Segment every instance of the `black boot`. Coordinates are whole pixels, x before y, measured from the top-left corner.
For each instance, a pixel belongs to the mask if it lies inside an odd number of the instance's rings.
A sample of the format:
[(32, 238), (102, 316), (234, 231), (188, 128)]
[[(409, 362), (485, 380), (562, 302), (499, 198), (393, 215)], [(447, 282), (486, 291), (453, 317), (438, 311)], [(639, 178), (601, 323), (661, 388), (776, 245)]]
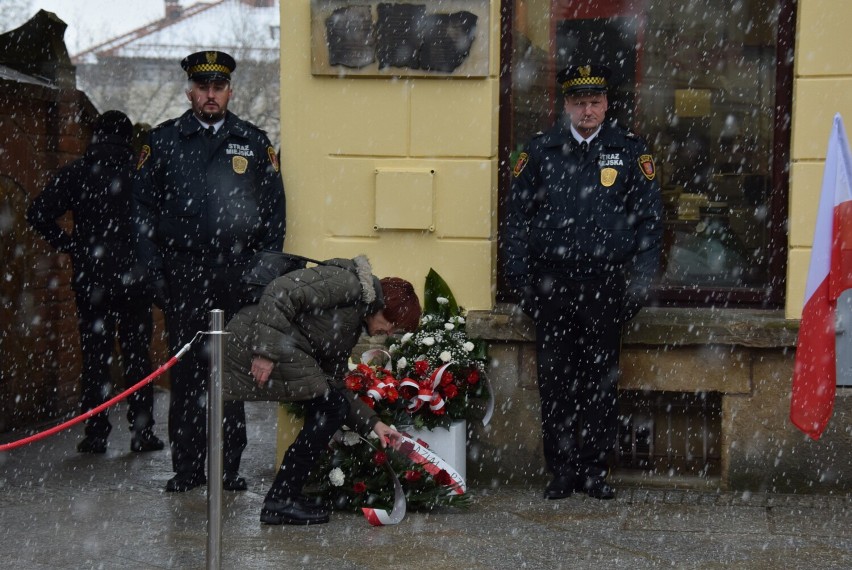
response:
[(143, 452), (158, 451), (164, 449), (164, 442), (155, 436), (150, 428), (146, 428), (133, 434), (130, 445), (131, 452)]
[(82, 453), (99, 454), (105, 453), (107, 448), (107, 438), (98, 436), (87, 436), (77, 445), (77, 451)]

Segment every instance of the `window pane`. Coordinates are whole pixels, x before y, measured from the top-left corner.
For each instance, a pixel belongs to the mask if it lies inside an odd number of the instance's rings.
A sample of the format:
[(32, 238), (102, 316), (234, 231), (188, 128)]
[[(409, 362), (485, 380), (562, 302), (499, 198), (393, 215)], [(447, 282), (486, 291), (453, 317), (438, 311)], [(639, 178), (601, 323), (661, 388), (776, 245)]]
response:
[(553, 79), (557, 70), (573, 62), (603, 63), (613, 68), (609, 116), (646, 139), (657, 161), (665, 208), (664, 260), (658, 286), (664, 290), (765, 290), (770, 280), (770, 234), (773, 230), (770, 209), (776, 70), (776, 50), (779, 2), (763, 0), (519, 0), (515, 3), (512, 51), (512, 124), (511, 147), (516, 155), (536, 131), (550, 127), (563, 107)]

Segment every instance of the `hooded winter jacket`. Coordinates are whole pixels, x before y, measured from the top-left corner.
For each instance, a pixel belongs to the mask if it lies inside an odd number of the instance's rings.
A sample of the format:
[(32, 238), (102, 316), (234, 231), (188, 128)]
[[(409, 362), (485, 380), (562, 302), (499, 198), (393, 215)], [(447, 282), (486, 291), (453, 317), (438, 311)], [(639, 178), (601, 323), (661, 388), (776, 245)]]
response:
[[(302, 401), (322, 396), (329, 388), (340, 390), (350, 400), (350, 419), (353, 427), (369, 432), (378, 420), (373, 411), (343, 387), (343, 378), (348, 369), (348, 360), (363, 331), (365, 317), (380, 311), (384, 306), (380, 283), (374, 275), (367, 257), (360, 256), (353, 259), (331, 259), (318, 266), (294, 271), (277, 278), (265, 288), (259, 303), (242, 308), (227, 325), (225, 359), (224, 398), (237, 400)], [(266, 387), (259, 387), (250, 372), (252, 361), (257, 354), (276, 363)]]
[[(132, 192), (133, 153), (129, 144), (110, 139), (89, 144), (83, 157), (62, 168), (28, 208), (27, 220), (55, 250), (71, 255), (74, 272), (73, 288), (81, 292), (92, 285), (111, 288), (127, 282), (135, 259), (135, 243), (131, 212)], [(56, 221), (67, 212), (71, 212), (74, 220), (73, 228), (69, 234)]]

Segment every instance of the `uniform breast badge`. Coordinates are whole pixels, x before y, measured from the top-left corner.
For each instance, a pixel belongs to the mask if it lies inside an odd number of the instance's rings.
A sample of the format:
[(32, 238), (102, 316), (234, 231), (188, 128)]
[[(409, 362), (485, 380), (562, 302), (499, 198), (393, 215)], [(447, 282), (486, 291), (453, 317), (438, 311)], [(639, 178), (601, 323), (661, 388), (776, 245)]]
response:
[(608, 168), (603, 168), (600, 172), (600, 178), (602, 186), (606, 187), (610, 187), (614, 184), (618, 174), (618, 172), (616, 169), (607, 167)]
[(238, 174), (242, 174), (246, 172), (248, 165), (248, 161), (245, 157), (237, 155), (232, 157), (232, 164), (234, 172)]

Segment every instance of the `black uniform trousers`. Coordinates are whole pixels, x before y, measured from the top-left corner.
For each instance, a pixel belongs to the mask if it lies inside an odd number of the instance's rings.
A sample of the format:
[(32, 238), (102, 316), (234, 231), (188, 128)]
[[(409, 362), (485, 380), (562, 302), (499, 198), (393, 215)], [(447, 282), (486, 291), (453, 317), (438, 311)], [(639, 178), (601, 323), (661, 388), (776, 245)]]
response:
[(625, 292), (625, 282), (621, 273), (610, 273), (593, 279), (578, 281), (552, 276), (540, 276), (536, 287), (537, 311), (533, 316), (536, 326), (538, 388), (540, 395), (544, 454), (547, 467), (554, 475), (576, 476), (582, 479), (606, 475), (608, 457), (615, 447), (617, 436), (617, 385), (621, 330), (620, 314)]
[[(80, 409), (85, 413), (106, 401), (112, 392), (112, 384), (110, 372), (117, 332), (124, 372), (124, 381), (127, 388), (152, 373), (149, 352), (152, 335), (152, 319), (151, 300), (141, 287), (127, 287), (116, 281), (112, 284), (74, 282), (82, 357), (82, 373), (80, 397)], [(140, 431), (153, 426), (153, 385), (149, 383), (128, 397), (127, 418), (131, 431)], [(107, 409), (86, 420), (85, 434), (90, 437), (107, 437), (112, 429)]]
[[(248, 258), (184, 253), (167, 253), (164, 257), (169, 299), (165, 312), (169, 343), (172, 354), (176, 353), (200, 331), (209, 331), (210, 311), (214, 309), (224, 310), (225, 323), (239, 310), (244, 297), (240, 284), (240, 278), (248, 262)], [(205, 336), (202, 343), (196, 343), (190, 351), (171, 368), (171, 393), (169, 411), (169, 437), (174, 472), (183, 475), (204, 475), (207, 450), (207, 393), (209, 381), (209, 337)], [(238, 473), (241, 454), (247, 443), (244, 405), (243, 401), (226, 401), (223, 405), (223, 465), (225, 473)]]

